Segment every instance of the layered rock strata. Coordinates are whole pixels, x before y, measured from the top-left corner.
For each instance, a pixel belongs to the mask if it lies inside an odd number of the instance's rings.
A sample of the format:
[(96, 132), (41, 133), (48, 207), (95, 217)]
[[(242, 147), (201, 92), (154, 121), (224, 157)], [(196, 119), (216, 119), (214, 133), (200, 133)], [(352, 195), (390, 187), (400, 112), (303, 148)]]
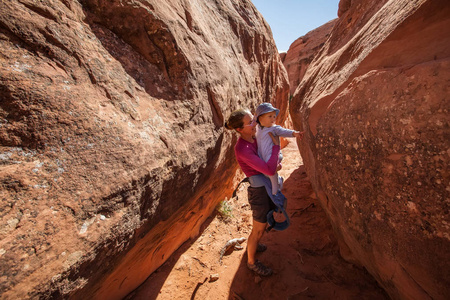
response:
[(328, 39), (307, 70), (289, 106), (295, 129), (306, 130), (306, 135), (299, 147), (314, 188), (331, 221), (341, 243), (341, 251), (344, 256), (364, 266), (377, 280), (393, 299), (446, 299), (450, 293), (450, 271), (449, 201), (450, 197), (449, 166), (450, 126), (449, 122), (450, 38), (450, 5), (445, 0), (359, 1), (341, 1), (338, 20)]
[(142, 282), (184, 242), (196, 233), (218, 203), (232, 193), (237, 166), (233, 153), (235, 135), (222, 129), (224, 120), (232, 110), (242, 107), (254, 108), (260, 101), (271, 101), (282, 110), (279, 121), (283, 122), (287, 115), (288, 82), (268, 26), (250, 1), (141, 1), (120, 1), (13, 0), (0, 2), (0, 148), (1, 212), (0, 245), (1, 269), (0, 293), (4, 299), (45, 298), (104, 299), (120, 299)]

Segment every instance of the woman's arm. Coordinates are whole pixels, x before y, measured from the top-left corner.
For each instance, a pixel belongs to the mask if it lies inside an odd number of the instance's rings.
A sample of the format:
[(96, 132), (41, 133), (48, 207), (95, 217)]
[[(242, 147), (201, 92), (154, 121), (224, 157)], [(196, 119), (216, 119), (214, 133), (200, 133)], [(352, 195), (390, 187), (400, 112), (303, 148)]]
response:
[(238, 154), (241, 161), (254, 170), (269, 176), (275, 174), (277, 167), (278, 163), (278, 159), (280, 151), (280, 145), (273, 145), (272, 152), (271, 156), (267, 162), (262, 159), (253, 151), (249, 148), (242, 149), (244, 150)]

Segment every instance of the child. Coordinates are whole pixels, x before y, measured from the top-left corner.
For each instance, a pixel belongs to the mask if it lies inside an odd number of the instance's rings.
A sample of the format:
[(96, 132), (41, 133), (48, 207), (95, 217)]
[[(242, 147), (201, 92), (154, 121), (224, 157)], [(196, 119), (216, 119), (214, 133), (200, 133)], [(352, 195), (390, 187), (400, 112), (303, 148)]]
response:
[[(302, 138), (304, 134), (297, 131), (287, 129), (275, 124), (276, 118), (279, 112), (279, 110), (275, 108), (269, 103), (262, 103), (257, 108), (255, 114), (255, 119), (258, 124), (257, 126), (256, 137), (258, 148), (258, 156), (266, 162), (271, 157), (273, 142), (269, 134), (271, 132), (273, 136), (294, 137)], [(279, 190), (281, 190), (281, 179), (276, 171), (275, 175), (269, 176), (272, 186), (272, 194), (276, 195)], [(280, 152), (279, 162), (281, 162), (282, 156)]]

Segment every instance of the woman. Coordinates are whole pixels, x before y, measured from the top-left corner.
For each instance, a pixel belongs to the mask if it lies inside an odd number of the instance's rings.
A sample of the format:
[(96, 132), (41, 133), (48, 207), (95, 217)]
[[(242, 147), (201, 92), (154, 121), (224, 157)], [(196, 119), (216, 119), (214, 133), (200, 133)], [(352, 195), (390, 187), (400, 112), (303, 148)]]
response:
[[(258, 150), (255, 137), (256, 129), (256, 122), (253, 121), (253, 117), (249, 110), (245, 109), (240, 109), (231, 113), (225, 125), (226, 129), (235, 130), (240, 136), (235, 146), (235, 154), (240, 167), (247, 177), (260, 174), (273, 175), (277, 170), (278, 157), (280, 152), (279, 138), (275, 138), (271, 135), (274, 143), (271, 156), (267, 162), (261, 159), (258, 155)], [(267, 213), (275, 207), (266, 191), (265, 186), (255, 186), (252, 182), (248, 189), (248, 199), (251, 207), (253, 218), (253, 227), (248, 240), (247, 250), (248, 260), (247, 267), (262, 276), (268, 276), (272, 274), (272, 270), (254, 258), (256, 253), (266, 250), (266, 246), (259, 243), (265, 231), (267, 219)]]

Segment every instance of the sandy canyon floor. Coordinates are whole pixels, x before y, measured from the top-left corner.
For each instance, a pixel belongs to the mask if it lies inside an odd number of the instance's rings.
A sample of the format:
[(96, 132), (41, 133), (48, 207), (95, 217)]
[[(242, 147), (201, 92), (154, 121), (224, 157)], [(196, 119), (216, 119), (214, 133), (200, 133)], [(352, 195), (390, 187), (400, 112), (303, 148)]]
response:
[(245, 249), (229, 251), (223, 256), (222, 263), (219, 262), (219, 252), (228, 240), (235, 238), (248, 237), (252, 224), (251, 212), (247, 199), (247, 183), (241, 184), (234, 198), (228, 200), (203, 226), (200, 235), (184, 244), (136, 290), (127, 296), (127, 300), (156, 299), (272, 299), (389, 299), (386, 294), (366, 271), (343, 260), (339, 253), (339, 249), (330, 224), (318, 202), (312, 189), (295, 142), (291, 142), (283, 151), (283, 169), (278, 173), (285, 178), (283, 192), (288, 199), (288, 214), (291, 220), (291, 226), (284, 231), (271, 231), (263, 236), (262, 241), (269, 248), (265, 252), (258, 254), (258, 259), (273, 269), (275, 273), (269, 277), (259, 277), (247, 269), (246, 242), (242, 243)]

